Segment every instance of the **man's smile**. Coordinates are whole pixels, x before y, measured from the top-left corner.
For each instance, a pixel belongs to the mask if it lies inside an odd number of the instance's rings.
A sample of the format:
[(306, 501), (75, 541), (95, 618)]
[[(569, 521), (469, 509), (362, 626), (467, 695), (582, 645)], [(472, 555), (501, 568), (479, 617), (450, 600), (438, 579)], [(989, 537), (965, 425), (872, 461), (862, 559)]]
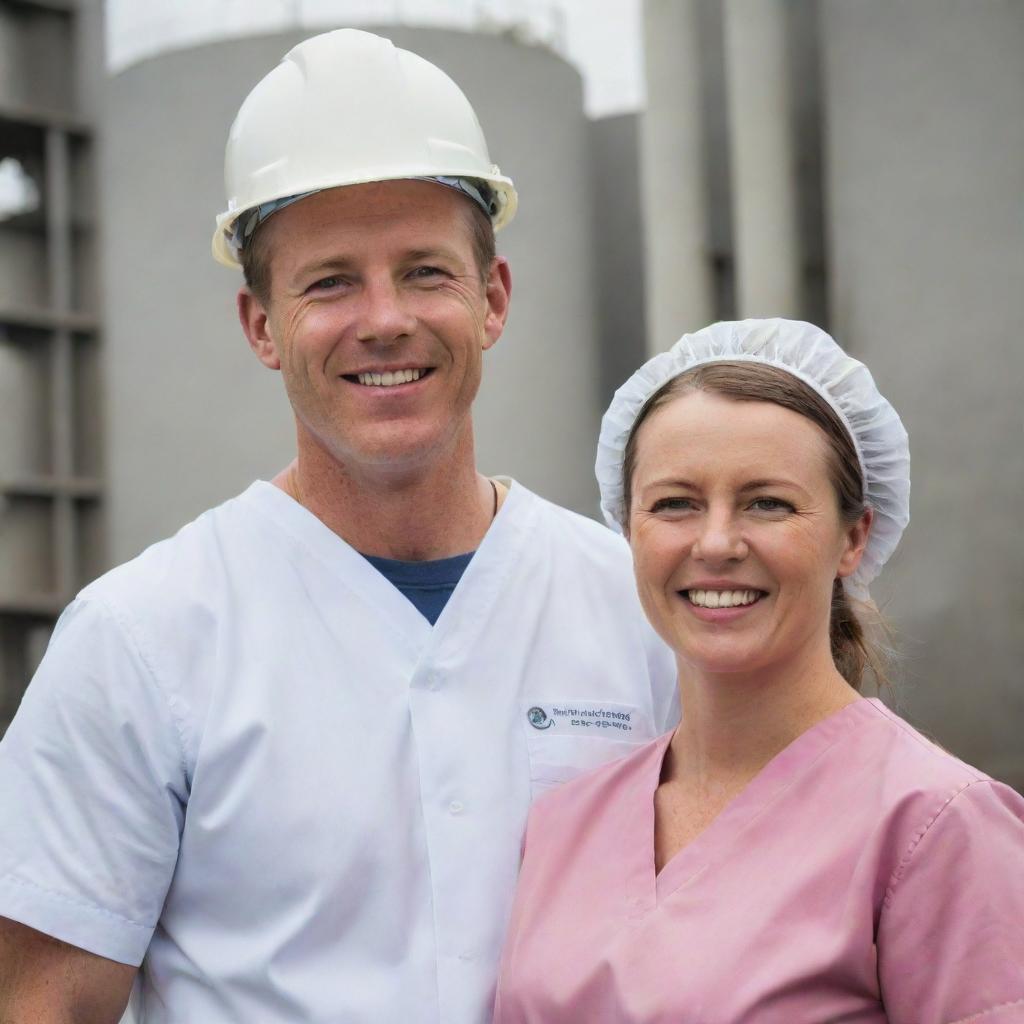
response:
[(364, 371), (353, 374), (344, 374), (343, 377), (350, 382), (371, 387), (392, 387), (412, 383), (428, 375), (433, 371), (433, 367), (406, 367), (408, 368)]

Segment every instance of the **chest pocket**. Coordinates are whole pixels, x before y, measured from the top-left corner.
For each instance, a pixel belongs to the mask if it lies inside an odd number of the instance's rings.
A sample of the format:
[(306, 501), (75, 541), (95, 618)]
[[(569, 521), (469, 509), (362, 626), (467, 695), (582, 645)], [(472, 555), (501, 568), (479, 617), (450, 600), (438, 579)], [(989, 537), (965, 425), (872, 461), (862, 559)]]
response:
[(529, 759), (532, 797), (536, 798), (545, 791), (567, 782), (586, 771), (626, 756), (654, 738), (650, 715), (635, 706), (590, 701), (559, 702), (539, 701), (523, 706), (522, 713)]

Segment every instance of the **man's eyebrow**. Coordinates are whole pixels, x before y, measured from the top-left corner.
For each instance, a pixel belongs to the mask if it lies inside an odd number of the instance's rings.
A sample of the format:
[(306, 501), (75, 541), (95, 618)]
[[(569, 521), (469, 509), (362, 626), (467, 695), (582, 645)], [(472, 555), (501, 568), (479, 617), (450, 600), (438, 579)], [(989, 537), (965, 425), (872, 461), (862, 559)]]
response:
[(298, 266), (292, 275), (292, 279), (304, 278), (310, 275), (315, 275), (327, 272), (335, 272), (348, 270), (352, 267), (354, 261), (347, 257), (330, 257), (321, 259), (315, 259)]
[[(320, 259), (315, 259), (298, 266), (292, 276), (296, 279), (329, 272), (344, 272), (354, 268), (356, 261), (350, 256), (333, 256)], [(411, 249), (403, 253), (400, 259), (402, 263), (411, 263), (426, 260), (442, 260), (461, 264), (461, 258), (455, 250), (442, 246)]]
[(461, 257), (453, 250), (442, 246), (436, 247), (422, 248), (410, 250), (404, 254), (403, 259), (407, 262), (417, 262), (423, 260), (440, 259), (457, 262), (461, 262)]

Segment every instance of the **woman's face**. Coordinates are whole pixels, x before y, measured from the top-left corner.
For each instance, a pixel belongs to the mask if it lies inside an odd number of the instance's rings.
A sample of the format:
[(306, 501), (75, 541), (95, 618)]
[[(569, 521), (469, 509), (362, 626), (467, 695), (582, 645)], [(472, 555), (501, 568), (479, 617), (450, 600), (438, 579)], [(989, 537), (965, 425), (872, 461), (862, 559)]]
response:
[(687, 392), (653, 412), (639, 429), (628, 526), (640, 599), (653, 626), (682, 659), (699, 671), (711, 673), (747, 672), (798, 663), (803, 656), (818, 657), (829, 648), (829, 618), (834, 578), (851, 574), (859, 563), (871, 522), (868, 512), (853, 527), (843, 525), (829, 471), (827, 438), (817, 425), (797, 413), (768, 402), (735, 401), (708, 391)]

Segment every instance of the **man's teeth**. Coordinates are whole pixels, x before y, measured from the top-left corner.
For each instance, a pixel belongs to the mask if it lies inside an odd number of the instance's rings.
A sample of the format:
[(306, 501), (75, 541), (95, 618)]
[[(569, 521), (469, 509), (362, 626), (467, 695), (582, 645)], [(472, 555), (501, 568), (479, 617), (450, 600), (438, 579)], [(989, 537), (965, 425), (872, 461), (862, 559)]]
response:
[(394, 371), (386, 371), (382, 373), (370, 372), (357, 374), (360, 384), (371, 386), (382, 386), (386, 387), (401, 384), (409, 383), (418, 380), (426, 371), (421, 369), (405, 369)]
[(690, 602), (696, 606), (710, 608), (718, 608), (733, 607), (752, 604), (759, 598), (761, 592), (754, 590), (740, 590), (728, 591), (706, 590), (688, 590), (687, 595)]

